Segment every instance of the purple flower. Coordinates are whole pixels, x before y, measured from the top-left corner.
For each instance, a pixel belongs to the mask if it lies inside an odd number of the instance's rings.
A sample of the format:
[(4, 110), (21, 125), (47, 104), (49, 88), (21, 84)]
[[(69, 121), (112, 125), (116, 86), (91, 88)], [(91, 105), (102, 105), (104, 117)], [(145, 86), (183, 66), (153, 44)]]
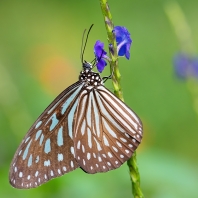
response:
[(96, 59), (96, 64), (97, 68), (100, 73), (104, 70), (104, 68), (107, 64), (105, 60), (103, 59), (109, 59), (107, 55), (106, 57), (107, 52), (103, 49), (104, 47), (104, 43), (103, 43), (99, 40), (97, 41), (96, 42), (94, 46), (94, 51)]
[(130, 37), (130, 33), (128, 31), (125, 27), (117, 26), (115, 26), (113, 32), (115, 33), (117, 45), (118, 56), (125, 56), (128, 60), (130, 57), (130, 48), (132, 41)]
[[(115, 35), (116, 39), (118, 56), (125, 56), (128, 60), (130, 57), (130, 48), (132, 41), (130, 37), (130, 33), (128, 31), (125, 27), (117, 26), (116, 26), (113, 31), (113, 32)], [(107, 53), (104, 49), (104, 43), (103, 43), (99, 40), (95, 43), (94, 47), (94, 51), (96, 59), (96, 65), (99, 72), (102, 72), (107, 64), (108, 63), (104, 60), (110, 60), (110, 58), (106, 55)], [(112, 49), (112, 44), (110, 44), (109, 46), (110, 52)]]
[(192, 64), (191, 62), (192, 66), (193, 76), (197, 78), (198, 78), (198, 57), (192, 59)]
[(188, 56), (185, 54), (180, 54), (182, 53), (175, 55), (174, 59), (173, 61), (176, 75), (180, 78), (186, 78), (188, 72), (189, 60)]
[(196, 57), (191, 57), (188, 55), (184, 53), (177, 53), (179, 54), (175, 55), (173, 62), (174, 62), (174, 66), (176, 75), (180, 78), (185, 79), (189, 77), (190, 76), (194, 76), (192, 77), (198, 78), (198, 58)]

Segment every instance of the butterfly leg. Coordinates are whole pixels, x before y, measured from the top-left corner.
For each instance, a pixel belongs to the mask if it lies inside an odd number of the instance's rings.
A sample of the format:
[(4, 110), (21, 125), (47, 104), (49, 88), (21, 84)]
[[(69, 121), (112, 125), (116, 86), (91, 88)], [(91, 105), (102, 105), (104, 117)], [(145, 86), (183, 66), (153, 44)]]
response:
[(102, 78), (104, 84), (108, 79), (112, 79), (112, 77), (114, 72), (114, 68), (113, 66), (112, 73), (110, 75)]

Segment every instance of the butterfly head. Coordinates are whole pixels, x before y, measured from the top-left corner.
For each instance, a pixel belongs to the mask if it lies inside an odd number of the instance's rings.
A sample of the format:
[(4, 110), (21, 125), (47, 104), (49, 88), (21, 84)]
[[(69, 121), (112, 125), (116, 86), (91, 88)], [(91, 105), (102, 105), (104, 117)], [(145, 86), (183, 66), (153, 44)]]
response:
[(94, 86), (94, 87), (99, 85), (103, 83), (103, 82), (99, 74), (100, 73), (93, 72), (92, 69), (93, 67), (91, 63), (84, 61), (83, 64), (83, 69), (80, 74), (79, 76), (79, 80), (85, 82), (86, 82), (86, 86)]
[(86, 71), (86, 70), (91, 71), (92, 67), (93, 68), (92, 64), (86, 61), (84, 61), (83, 64), (83, 70)]

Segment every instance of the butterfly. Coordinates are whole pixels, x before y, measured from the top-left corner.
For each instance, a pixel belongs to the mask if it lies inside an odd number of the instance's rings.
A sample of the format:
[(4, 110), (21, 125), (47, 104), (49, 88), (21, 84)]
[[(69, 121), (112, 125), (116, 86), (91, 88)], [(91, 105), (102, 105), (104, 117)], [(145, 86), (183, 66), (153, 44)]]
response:
[(84, 61), (82, 70), (80, 73), (78, 81), (67, 88), (55, 98), (55, 99), (43, 112), (34, 123), (25, 136), (17, 150), (11, 163), (9, 175), (9, 180), (11, 185), (16, 188), (23, 189), (35, 188), (52, 179), (63, 175), (79, 167), (84, 171), (91, 174), (110, 171), (119, 167), (130, 158), (140, 143), (142, 138), (143, 132), (142, 123), (138, 116), (123, 102), (108, 90), (104, 85), (107, 78), (101, 78), (100, 74), (92, 71), (92, 64), (88, 62)]

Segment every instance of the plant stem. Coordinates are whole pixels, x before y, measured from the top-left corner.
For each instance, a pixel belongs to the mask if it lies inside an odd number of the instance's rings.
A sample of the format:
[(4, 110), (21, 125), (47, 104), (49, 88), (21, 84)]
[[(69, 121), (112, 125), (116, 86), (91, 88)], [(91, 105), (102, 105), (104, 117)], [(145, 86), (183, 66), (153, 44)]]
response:
[(186, 53), (193, 54), (195, 54), (196, 50), (195, 49), (194, 43), (193, 43), (191, 30), (189, 26), (186, 18), (179, 4), (175, 1), (170, 1), (172, 2), (169, 2), (164, 5), (164, 9), (171, 24), (172, 25), (178, 39), (181, 47), (181, 50)]
[(111, 58), (110, 64), (111, 72), (113, 71), (112, 81), (114, 89), (114, 92), (117, 97), (123, 101), (125, 101), (124, 100), (120, 84), (121, 75), (119, 71), (118, 64), (117, 44), (116, 41), (115, 36), (112, 31), (113, 31), (114, 27), (111, 14), (109, 8), (108, 3), (107, 5), (107, 0), (100, 0), (100, 1), (102, 12), (104, 16), (105, 26), (107, 31), (108, 39), (109, 44), (113, 47), (109, 48), (110, 60)]
[[(113, 71), (112, 81), (114, 89), (114, 92), (117, 97), (123, 101), (124, 101), (123, 95), (120, 83), (121, 75), (119, 71), (118, 62), (117, 46), (115, 36), (113, 32), (114, 27), (112, 19), (112, 15), (111, 15), (109, 7), (107, 3), (107, 0), (100, 0), (101, 9), (103, 14), (104, 18), (105, 25), (108, 37), (109, 46), (109, 52), (111, 61), (110, 62), (110, 69), (112, 73)], [(132, 186), (132, 193), (134, 196), (134, 198), (142, 198), (144, 197), (140, 187), (140, 175), (138, 170), (136, 156), (136, 152), (134, 152), (132, 156), (127, 162), (128, 168), (129, 166), (130, 175)]]

